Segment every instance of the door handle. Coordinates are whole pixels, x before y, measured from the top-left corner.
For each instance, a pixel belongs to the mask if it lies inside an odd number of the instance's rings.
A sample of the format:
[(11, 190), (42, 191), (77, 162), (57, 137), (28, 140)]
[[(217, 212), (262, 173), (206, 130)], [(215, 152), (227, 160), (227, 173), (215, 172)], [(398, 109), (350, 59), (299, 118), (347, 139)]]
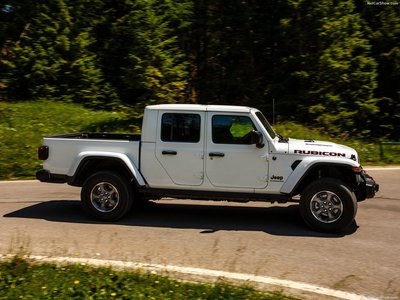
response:
[(162, 153), (164, 155), (177, 155), (177, 151), (171, 150), (163, 150)]
[(211, 152), (210, 154), (209, 152), (209, 157), (224, 157), (225, 155), (224, 153), (218, 152)]

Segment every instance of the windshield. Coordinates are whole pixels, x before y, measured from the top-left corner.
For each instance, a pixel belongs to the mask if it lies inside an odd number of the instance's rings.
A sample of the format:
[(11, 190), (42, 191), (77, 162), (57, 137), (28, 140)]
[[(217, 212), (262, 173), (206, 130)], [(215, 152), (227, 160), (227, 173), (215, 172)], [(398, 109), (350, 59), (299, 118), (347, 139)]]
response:
[(271, 137), (273, 139), (277, 136), (278, 136), (277, 134), (269, 123), (268, 121), (260, 111), (256, 112), (256, 114), (257, 117), (263, 125), (265, 129), (266, 129), (268, 133)]

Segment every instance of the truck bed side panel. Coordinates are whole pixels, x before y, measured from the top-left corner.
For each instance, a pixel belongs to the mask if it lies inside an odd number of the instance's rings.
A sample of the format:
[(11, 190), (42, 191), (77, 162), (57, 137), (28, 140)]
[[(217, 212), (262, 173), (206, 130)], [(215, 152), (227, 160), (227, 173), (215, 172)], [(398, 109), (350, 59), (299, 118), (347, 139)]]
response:
[(54, 137), (44, 138), (44, 144), (49, 146), (49, 158), (44, 163), (44, 168), (54, 174), (59, 174), (73, 176), (75, 171), (70, 167), (75, 165), (75, 160), (79, 157), (80, 153), (93, 151), (100, 152), (111, 152), (124, 154), (130, 158), (130, 159), (137, 168), (138, 165), (140, 141), (118, 140), (107, 140), (107, 143), (103, 140), (61, 138)]

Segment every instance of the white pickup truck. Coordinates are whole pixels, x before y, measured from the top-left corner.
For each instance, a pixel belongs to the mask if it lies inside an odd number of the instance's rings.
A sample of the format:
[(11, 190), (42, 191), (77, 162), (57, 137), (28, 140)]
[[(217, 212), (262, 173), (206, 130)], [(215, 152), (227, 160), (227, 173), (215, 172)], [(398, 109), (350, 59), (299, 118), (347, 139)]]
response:
[(252, 107), (231, 106), (170, 104), (149, 106), (145, 108), (141, 135), (97, 133), (82, 133), (59, 135), (44, 138), (44, 145), (38, 148), (39, 159), (43, 160), (43, 170), (37, 172), (36, 177), (42, 182), (65, 183), (81, 187), (81, 200), (84, 210), (98, 220), (116, 220), (125, 216), (131, 209), (133, 204), (146, 200), (166, 197), (221, 200), (245, 202), (249, 201), (284, 202), (298, 202), (303, 219), (312, 229), (329, 232), (344, 230), (354, 219), (357, 209), (357, 202), (373, 197), (380, 187), (366, 174), (360, 165), (357, 153), (354, 149), (334, 143), (310, 140), (287, 139), (277, 134), (260, 111)]

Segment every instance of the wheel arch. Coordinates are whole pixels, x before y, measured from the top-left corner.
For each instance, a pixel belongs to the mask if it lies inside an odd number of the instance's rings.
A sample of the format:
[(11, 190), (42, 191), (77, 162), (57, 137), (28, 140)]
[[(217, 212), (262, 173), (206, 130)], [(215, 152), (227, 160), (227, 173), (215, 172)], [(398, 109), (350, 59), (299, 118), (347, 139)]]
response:
[(281, 192), (289, 194), (293, 196), (296, 195), (301, 194), (304, 189), (310, 184), (315, 181), (322, 178), (334, 178), (339, 179), (343, 182), (352, 190), (354, 189), (357, 183), (357, 178), (356, 173), (352, 170), (353, 166), (350, 164), (334, 162), (318, 162), (313, 164), (307, 168), (302, 170), (299, 167), (301, 174), (298, 172), (293, 172), (291, 175), (282, 187)]
[(68, 181), (69, 185), (82, 186), (85, 180), (95, 173), (101, 171), (111, 171), (122, 174), (126, 178), (133, 183), (137, 188), (145, 185), (144, 179), (135, 165), (125, 154), (111, 153), (85, 153), (78, 156), (78, 159), (69, 172)]

